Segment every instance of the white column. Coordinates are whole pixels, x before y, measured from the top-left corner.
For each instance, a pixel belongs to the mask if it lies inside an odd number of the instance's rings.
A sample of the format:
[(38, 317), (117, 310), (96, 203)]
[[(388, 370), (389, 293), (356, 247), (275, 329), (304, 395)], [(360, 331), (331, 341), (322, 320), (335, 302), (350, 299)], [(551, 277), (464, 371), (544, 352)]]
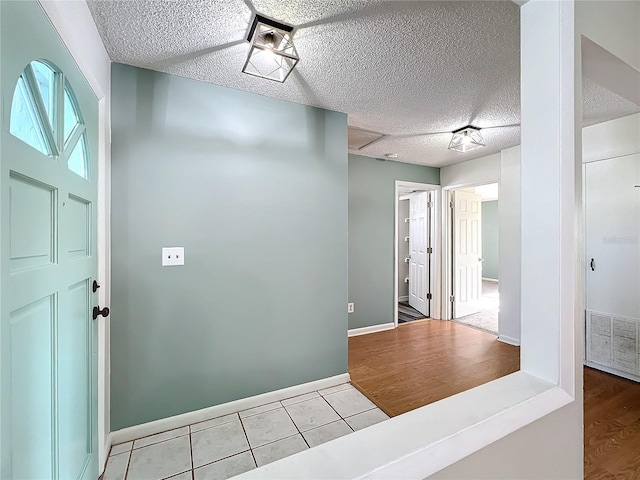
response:
[(575, 28), (575, 3), (571, 1), (556, 2), (532, 0), (521, 7), (521, 35), (522, 171), (522, 370), (554, 383), (558, 383), (568, 392), (574, 392), (576, 376), (576, 332), (581, 331), (581, 284), (579, 275), (581, 172), (580, 136), (581, 114), (581, 80), (579, 50)]

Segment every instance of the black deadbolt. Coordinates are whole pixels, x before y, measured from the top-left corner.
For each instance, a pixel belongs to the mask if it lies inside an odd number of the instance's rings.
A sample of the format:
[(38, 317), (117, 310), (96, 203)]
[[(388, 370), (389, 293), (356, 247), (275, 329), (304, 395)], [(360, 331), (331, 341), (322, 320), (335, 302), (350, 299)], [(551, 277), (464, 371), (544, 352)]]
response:
[(98, 307), (93, 307), (93, 319), (96, 320), (98, 316), (102, 315), (100, 316), (106, 317), (108, 316), (110, 312), (108, 307), (105, 307), (101, 310), (98, 305)]

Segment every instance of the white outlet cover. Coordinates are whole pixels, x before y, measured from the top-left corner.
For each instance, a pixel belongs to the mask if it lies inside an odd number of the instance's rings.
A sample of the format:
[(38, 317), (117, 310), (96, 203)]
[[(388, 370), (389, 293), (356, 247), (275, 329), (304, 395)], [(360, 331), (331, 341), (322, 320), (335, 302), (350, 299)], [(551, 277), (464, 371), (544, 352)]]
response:
[(184, 247), (162, 247), (162, 266), (180, 266), (184, 265)]

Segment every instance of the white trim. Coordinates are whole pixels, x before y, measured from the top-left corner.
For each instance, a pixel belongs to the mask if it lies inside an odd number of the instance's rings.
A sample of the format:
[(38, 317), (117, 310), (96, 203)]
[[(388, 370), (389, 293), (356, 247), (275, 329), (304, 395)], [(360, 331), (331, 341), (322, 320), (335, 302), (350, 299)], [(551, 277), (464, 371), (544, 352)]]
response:
[(367, 334), (379, 332), (389, 330), (396, 328), (396, 324), (392, 323), (384, 323), (386, 324), (381, 324), (370, 326), (353, 329), (348, 330), (348, 337), (352, 337)]
[(585, 366), (611, 374), (631, 380), (636, 382), (640, 382), (640, 376), (634, 374), (630, 372), (624, 372), (626, 371), (616, 369), (609, 366), (586, 360), (584, 363)]
[(509, 336), (503, 335), (498, 335), (500, 336), (496, 339), (504, 343), (520, 347), (520, 340)]
[(397, 307), (399, 300), (398, 278), (399, 274), (398, 264), (399, 246), (398, 212), (400, 197), (400, 188), (411, 188), (423, 191), (434, 191), (431, 222), (432, 236), (432, 247), (434, 251), (431, 261), (431, 277), (432, 293), (431, 318), (441, 319), (441, 304), (440, 300), (441, 294), (441, 265), (439, 253), (441, 249), (440, 217), (441, 187), (440, 185), (403, 181), (396, 179), (394, 193), (394, 305), (394, 328), (398, 326), (398, 311)]
[(400, 296), (398, 299), (399, 302), (408, 302), (409, 297), (407, 296)]
[(483, 277), (482, 278), (483, 282), (484, 281), (496, 283), (499, 283), (499, 281), (500, 280), (491, 278)]
[(342, 374), (254, 396), (170, 417), (122, 429), (111, 433), (110, 438), (112, 444), (118, 444), (146, 436), (185, 426), (210, 419), (263, 405), (349, 382), (351, 376), (347, 373)]

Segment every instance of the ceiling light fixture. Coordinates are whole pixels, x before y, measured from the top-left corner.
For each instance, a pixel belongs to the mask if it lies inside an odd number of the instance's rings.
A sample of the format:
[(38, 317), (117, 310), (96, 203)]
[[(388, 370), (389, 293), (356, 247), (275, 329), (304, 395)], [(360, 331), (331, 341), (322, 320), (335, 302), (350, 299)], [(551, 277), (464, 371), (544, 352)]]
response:
[(484, 141), (480, 132), (480, 128), (469, 125), (452, 132), (453, 136), (448, 147), (448, 149), (460, 152), (466, 152), (485, 145)]
[(292, 39), (293, 26), (287, 25), (256, 14), (249, 32), (247, 40), (252, 44), (242, 72), (282, 83), (286, 80), (288, 76), (299, 61), (299, 57)]

